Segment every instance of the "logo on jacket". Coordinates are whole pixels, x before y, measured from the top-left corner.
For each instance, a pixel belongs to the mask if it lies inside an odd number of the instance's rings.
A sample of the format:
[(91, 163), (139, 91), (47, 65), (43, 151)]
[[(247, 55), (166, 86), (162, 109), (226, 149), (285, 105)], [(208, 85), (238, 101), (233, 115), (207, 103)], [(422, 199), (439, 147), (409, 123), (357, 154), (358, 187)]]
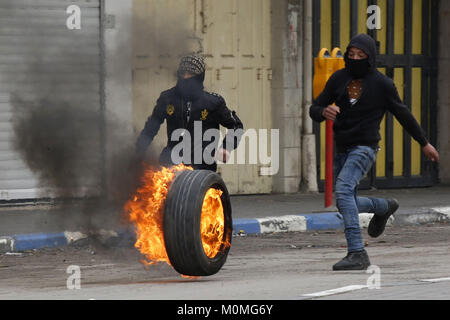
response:
[(205, 109), (201, 112), (201, 116), (200, 120), (202, 121), (206, 120), (208, 113), (207, 109)]
[(170, 117), (171, 116), (174, 114), (174, 109), (175, 109), (173, 105), (168, 105), (167, 108), (167, 113)]

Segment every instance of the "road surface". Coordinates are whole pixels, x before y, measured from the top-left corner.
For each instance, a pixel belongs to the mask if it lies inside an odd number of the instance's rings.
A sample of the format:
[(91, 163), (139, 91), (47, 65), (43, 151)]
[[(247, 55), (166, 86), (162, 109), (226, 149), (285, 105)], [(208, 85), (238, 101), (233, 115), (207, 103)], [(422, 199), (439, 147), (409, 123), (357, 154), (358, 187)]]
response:
[[(363, 234), (372, 264), (376, 266), (370, 273), (364, 271), (336, 272), (331, 271), (332, 265), (346, 255), (344, 231), (327, 231), (273, 234), (256, 236), (233, 237), (229, 257), (222, 270), (214, 276), (197, 279), (184, 279), (169, 266), (163, 263), (146, 269), (140, 262), (141, 256), (131, 245), (107, 247), (93, 243), (76, 246), (27, 252), (22, 254), (4, 254), (0, 256), (0, 299), (195, 299), (260, 299), (264, 300), (281, 299), (293, 300), (320, 299), (450, 299), (450, 224), (434, 224), (425, 226), (391, 227), (378, 239), (371, 239), (363, 229)], [(76, 289), (76, 282), (69, 278), (69, 286), (75, 289), (68, 289), (68, 277), (75, 275), (69, 266), (80, 266), (80, 289)]]

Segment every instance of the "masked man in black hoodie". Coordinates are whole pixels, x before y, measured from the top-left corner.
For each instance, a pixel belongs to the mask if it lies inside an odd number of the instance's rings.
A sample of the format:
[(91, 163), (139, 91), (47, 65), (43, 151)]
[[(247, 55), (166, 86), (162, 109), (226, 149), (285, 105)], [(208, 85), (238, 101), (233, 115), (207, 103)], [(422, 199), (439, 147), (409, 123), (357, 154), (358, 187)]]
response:
[[(243, 125), (235, 112), (228, 109), (224, 100), (220, 95), (204, 91), (203, 86), (206, 66), (202, 56), (194, 54), (183, 57), (180, 62), (177, 73), (178, 80), (176, 86), (161, 93), (152, 114), (148, 119), (137, 141), (137, 153), (141, 159), (156, 135), (163, 121), (167, 120), (167, 129), (168, 143), (161, 153), (159, 161), (162, 166), (169, 166), (183, 162), (184, 164), (193, 166), (194, 169), (204, 169), (214, 171), (218, 168), (215, 159), (225, 162), (229, 159), (229, 153), (237, 147), (242, 133)], [(204, 139), (205, 132), (211, 129), (219, 130), (219, 124), (231, 130), (228, 131), (227, 136), (219, 147), (219, 141)], [(186, 148), (172, 152), (179, 143), (183, 143)], [(182, 129), (181, 134), (174, 139), (172, 135), (178, 129)], [(205, 157), (205, 152), (210, 155)], [(212, 149), (211, 144), (216, 145)]]
[(378, 72), (376, 68), (376, 43), (371, 37), (365, 34), (356, 35), (351, 41), (344, 56), (346, 65), (344, 69), (338, 71), (331, 76), (324, 90), (313, 103), (310, 109), (310, 115), (313, 120), (321, 122), (327, 119), (334, 122), (333, 128), (335, 133), (336, 155), (334, 163), (336, 204), (344, 219), (345, 232), (348, 248), (348, 255), (333, 266), (333, 270), (366, 270), (370, 265), (370, 260), (364, 248), (359, 222), (358, 214), (363, 212), (375, 213), (369, 224), (368, 232), (371, 237), (378, 237), (384, 232), (385, 226), (390, 216), (398, 209), (399, 205), (395, 199), (384, 199), (360, 197), (356, 196), (358, 186), (361, 179), (368, 173), (375, 161), (379, 147), (378, 143), (381, 139), (379, 132), (382, 119), (387, 111), (391, 112), (406, 130), (422, 147), (423, 152), (431, 161), (439, 162), (439, 155), (435, 148), (427, 141), (424, 132), (407, 107), (402, 103), (395, 85), (391, 79)]

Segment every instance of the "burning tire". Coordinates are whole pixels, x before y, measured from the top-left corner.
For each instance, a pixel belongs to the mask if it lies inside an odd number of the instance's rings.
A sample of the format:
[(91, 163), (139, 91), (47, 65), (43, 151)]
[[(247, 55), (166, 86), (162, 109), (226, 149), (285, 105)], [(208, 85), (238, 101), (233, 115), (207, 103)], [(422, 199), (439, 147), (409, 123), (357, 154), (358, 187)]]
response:
[(184, 275), (195, 276), (208, 276), (217, 273), (225, 263), (231, 244), (232, 226), (231, 205), (227, 188), (219, 175), (211, 171), (203, 170), (182, 171), (173, 181), (168, 192), (165, 207), (163, 224), (165, 245), (170, 262), (176, 271)]

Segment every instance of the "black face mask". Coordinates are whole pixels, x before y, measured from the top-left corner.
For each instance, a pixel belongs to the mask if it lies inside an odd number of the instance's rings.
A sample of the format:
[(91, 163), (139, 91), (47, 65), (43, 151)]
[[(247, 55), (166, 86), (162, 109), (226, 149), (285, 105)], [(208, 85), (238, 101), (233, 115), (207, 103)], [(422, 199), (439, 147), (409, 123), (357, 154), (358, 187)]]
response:
[(203, 91), (203, 84), (201, 80), (196, 77), (194, 77), (187, 79), (179, 78), (176, 87), (178, 91), (178, 92), (183, 98), (184, 99), (188, 101), (194, 101), (198, 99), (201, 95)]
[(364, 78), (364, 76), (365, 76), (369, 73), (370, 67), (369, 59), (368, 58), (359, 60), (355, 59), (351, 59), (347, 58), (346, 61), (346, 68), (353, 78), (358, 79)]

